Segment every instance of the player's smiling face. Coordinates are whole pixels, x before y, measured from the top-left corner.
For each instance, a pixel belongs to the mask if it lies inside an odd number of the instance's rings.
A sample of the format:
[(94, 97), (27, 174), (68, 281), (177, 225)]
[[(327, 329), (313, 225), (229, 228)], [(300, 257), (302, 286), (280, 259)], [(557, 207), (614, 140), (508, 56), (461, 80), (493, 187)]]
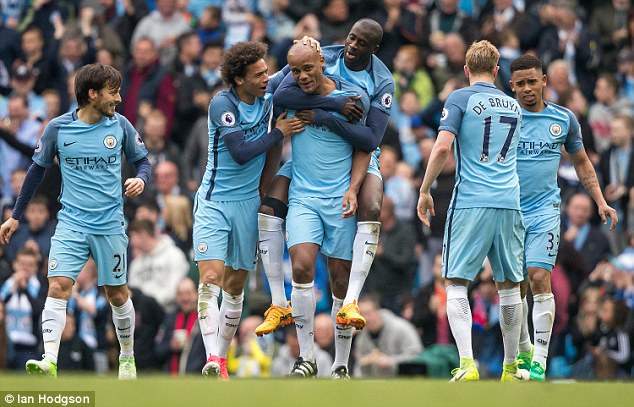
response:
[(254, 97), (262, 97), (265, 95), (267, 86), (269, 81), (268, 76), (268, 67), (264, 59), (261, 59), (247, 67), (243, 78), (237, 77), (236, 82), (241, 94), (243, 92), (249, 96)]
[(121, 102), (120, 88), (113, 88), (106, 86), (98, 92), (94, 100), (93, 104), (95, 109), (104, 116), (113, 117), (115, 113), (116, 106)]
[(541, 107), (543, 103), (543, 91), (547, 84), (546, 75), (536, 68), (529, 68), (531, 69), (518, 70), (512, 73), (510, 85), (518, 101), (523, 108), (530, 110), (534, 107)]
[(322, 83), (324, 60), (322, 56), (312, 48), (308, 47), (306, 48), (296, 48), (288, 54), (288, 63), (292, 74), (296, 82), (305, 93), (312, 94), (318, 94)]
[(378, 46), (373, 39), (372, 35), (368, 29), (359, 24), (355, 24), (352, 28), (345, 40), (344, 45), (344, 62), (347, 67), (355, 71), (363, 69), (369, 64), (372, 54), (377, 50)]

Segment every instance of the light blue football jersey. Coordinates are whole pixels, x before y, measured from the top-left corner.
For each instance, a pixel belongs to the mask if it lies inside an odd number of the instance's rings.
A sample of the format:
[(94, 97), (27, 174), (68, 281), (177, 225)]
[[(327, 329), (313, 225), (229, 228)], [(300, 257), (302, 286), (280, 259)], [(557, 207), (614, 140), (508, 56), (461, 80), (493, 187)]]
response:
[(568, 153), (575, 153), (583, 148), (582, 137), (577, 119), (570, 110), (552, 103), (548, 103), (543, 111), (537, 112), (532, 112), (522, 109), (522, 117), (521, 134), (518, 146), (518, 157), (517, 168), (520, 185), (520, 202), (523, 215), (529, 215), (543, 213), (559, 213), (560, 207), (560, 191), (557, 181), (557, 176), (563, 145)]
[(266, 153), (261, 154), (242, 165), (236, 162), (232, 157), (222, 137), (240, 130), (245, 132), (247, 142), (251, 142), (260, 138), (268, 133), (272, 109), (272, 102), (273, 78), (271, 78), (267, 91), (263, 97), (255, 98), (254, 104), (250, 105), (240, 100), (233, 88), (221, 91), (213, 99), (210, 104), (208, 114), (209, 143), (208, 152), (208, 161), (203, 179), (198, 192), (203, 197), (208, 200), (223, 201), (238, 201), (250, 199), (259, 196), (259, 181), (266, 157)]
[[(304, 131), (291, 137), (293, 162), (292, 169), (292, 179), (289, 190), (289, 198), (313, 197), (320, 198), (331, 198), (343, 196), (349, 187), (353, 153), (354, 149), (350, 143), (324, 126), (309, 125), (304, 127)], [(357, 86), (335, 77), (330, 78), (336, 82), (336, 89), (328, 95), (332, 97), (339, 96), (361, 96), (361, 102), (366, 113), (368, 111), (370, 101), (364, 90)], [(345, 116), (332, 112), (328, 113), (345, 120)], [(294, 111), (289, 111), (289, 117), (294, 117)], [(364, 116), (362, 123), (366, 122)]]
[(442, 112), (439, 130), (446, 130), (456, 135), (454, 146), (454, 153), (456, 160), (456, 173), (454, 190), (450, 207), (458, 209), (481, 207), (520, 210), (520, 198), (519, 184), (516, 166), (517, 162), (517, 147), (519, 140), (521, 121), (521, 110), (518, 103), (491, 84), (479, 82), (471, 86), (452, 92), (446, 102)]
[(125, 233), (123, 209), (121, 169), (123, 152), (129, 162), (136, 162), (148, 154), (141, 138), (128, 120), (117, 112), (113, 117), (104, 116), (102, 120), (93, 124), (87, 124), (78, 119), (76, 111), (72, 111), (56, 118), (47, 125), (35, 151), (33, 161), (44, 168), (54, 165), (54, 158), (58, 157), (62, 180), (62, 186), (59, 200), (62, 207), (58, 215), (59, 223), (69, 229), (89, 234), (110, 235)]
[(348, 82), (358, 86), (366, 91), (370, 100), (370, 106), (377, 108), (389, 114), (392, 104), (394, 92), (394, 82), (393, 75), (381, 60), (373, 54), (370, 64), (366, 69), (359, 71), (353, 71), (347, 68), (344, 62), (344, 46), (340, 45), (322, 47), (322, 52), (325, 62), (325, 72), (331, 76), (338, 76)]

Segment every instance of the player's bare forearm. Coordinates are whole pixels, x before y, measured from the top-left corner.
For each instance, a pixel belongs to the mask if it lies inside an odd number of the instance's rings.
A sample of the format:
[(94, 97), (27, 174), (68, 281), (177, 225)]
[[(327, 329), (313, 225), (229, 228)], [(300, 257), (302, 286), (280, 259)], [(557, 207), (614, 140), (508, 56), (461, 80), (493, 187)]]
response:
[(351, 178), (350, 187), (357, 195), (358, 193), (367, 173), (368, 168), (371, 158), (371, 154), (363, 151), (355, 151), (353, 157), (351, 173)]
[(614, 230), (619, 221), (618, 216), (614, 208), (610, 207), (603, 196), (595, 170), (584, 149), (582, 149), (575, 153), (571, 154), (572, 161), (578, 176), (582, 184), (588, 193), (595, 202), (597, 206), (599, 215), (603, 223), (607, 225), (607, 218), (610, 217), (610, 230)]
[(582, 184), (588, 193), (598, 206), (606, 204), (606, 202), (602, 192), (600, 186), (595, 170), (584, 149), (583, 149), (578, 152), (571, 154), (571, 156), (575, 170)]
[(283, 145), (282, 141), (267, 151), (265, 165), (262, 171), (259, 188), (261, 197), (264, 197), (269, 189), (271, 182), (278, 170), (281, 159)]

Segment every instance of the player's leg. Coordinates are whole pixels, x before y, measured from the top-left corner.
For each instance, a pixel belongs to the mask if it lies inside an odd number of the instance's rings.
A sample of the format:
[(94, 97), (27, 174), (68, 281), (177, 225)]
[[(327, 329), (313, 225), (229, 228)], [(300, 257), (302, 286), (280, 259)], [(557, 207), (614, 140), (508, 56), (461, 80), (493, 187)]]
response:
[(460, 358), (460, 366), (452, 371), (453, 377), (451, 381), (471, 381), (480, 379), (474, 360), (471, 334), (472, 326), (472, 316), (468, 296), (468, 283), (474, 279), (481, 268), (492, 242), (493, 228), (483, 215), (487, 208), (459, 209), (451, 208), (446, 222), (443, 246), (443, 275), (445, 279), (447, 298), (446, 307), (449, 324), (457, 346)]
[(499, 297), (500, 317), (500, 325), (503, 337), (504, 351), (503, 371), (501, 381), (514, 381), (523, 379), (516, 360), (518, 353), (522, 321), (523, 309), (520, 291), (520, 282), (524, 280), (523, 273), (524, 243), (525, 231), (522, 217), (519, 211), (503, 209), (493, 209), (488, 211), (488, 221), (493, 223), (496, 227), (496, 233), (493, 245), (488, 253), (488, 257), (491, 263)]
[(533, 354), (533, 347), (531, 342), (528, 321), (529, 313), (529, 309), (526, 296), (528, 291), (529, 282), (528, 281), (528, 272), (526, 271), (524, 280), (520, 284), (520, 292), (522, 299), (522, 320), (518, 356), (517, 355), (518, 368), (527, 372), (530, 371), (530, 366)]
[(228, 379), (227, 365), (226, 360), (228, 350), (237, 330), (241, 317), (244, 299), (244, 286), (249, 272), (255, 271), (257, 261), (256, 253), (258, 233), (257, 211), (261, 200), (257, 197), (246, 201), (228, 202), (224, 203), (224, 213), (231, 226), (228, 241), (228, 248), (225, 263), (225, 269), (222, 281), (222, 300), (219, 312), (219, 324), (217, 340), (217, 352), (213, 354), (219, 358), (219, 377)]
[(343, 304), (343, 298), (346, 293), (348, 285), (350, 265), (350, 261), (328, 257), (328, 266), (333, 303), (332, 304), (331, 315), (334, 326), (335, 357), (331, 371), (331, 377), (334, 379), (349, 379), (348, 365), (352, 341), (353, 325), (343, 325), (337, 323), (337, 316)]
[(217, 359), (217, 338), (220, 318), (219, 301), (225, 268), (224, 261), (227, 255), (230, 226), (223, 214), (224, 208), (217, 202), (204, 200), (201, 196), (197, 194), (194, 207), (194, 222), (193, 233), (194, 259), (197, 263), (199, 271), (198, 304), (198, 317), (201, 334), (204, 342), (206, 363), (202, 372), (205, 376), (216, 376), (220, 374), (219, 363), (214, 359)]
[(258, 226), (259, 232), (258, 249), (270, 289), (272, 306), (265, 312), (265, 320), (257, 327), (255, 332), (259, 336), (270, 333), (279, 327), (292, 323), (292, 312), (287, 299), (284, 284), (284, 275), (282, 267), (284, 248), (284, 236), (283, 225), (288, 209), (288, 190), (290, 183), (290, 162), (287, 162), (273, 179), (267, 195), (262, 201), (258, 215)]
[(74, 232), (58, 227), (51, 239), (51, 248), (49, 256), (48, 273), (49, 288), (42, 313), (42, 331), (44, 350), (43, 360), (27, 360), (25, 367), (29, 374), (52, 376), (57, 376), (57, 360), (62, 333), (66, 322), (66, 312), (68, 301), (72, 292), (72, 287), (76, 278), (89, 256), (88, 244), (84, 234)]
[(90, 249), (98, 269), (98, 286), (104, 286), (106, 297), (111, 306), (112, 312), (112, 318), (120, 348), (118, 377), (123, 380), (136, 379), (136, 369), (134, 353), (135, 310), (127, 286), (127, 264), (126, 257), (128, 245), (128, 237), (124, 234), (117, 235), (88, 235)]
[(545, 380), (545, 373), (551, 334), (555, 315), (555, 302), (550, 280), (551, 270), (537, 267), (529, 267), (528, 271), (529, 273), (531, 289), (533, 296), (533, 321), (535, 342), (533, 356), (531, 364), (530, 375), (531, 380), (541, 381)]
[[(357, 213), (357, 228), (353, 246), (353, 256), (348, 290), (344, 299), (344, 307), (349, 304), (356, 303), (369, 273), (375, 254), (379, 238), (381, 225), (379, 219), (383, 196), (383, 182), (378, 167), (378, 161), (373, 153), (368, 170), (368, 172), (360, 189), (358, 200), (359, 206)], [(342, 323), (354, 323), (348, 319), (358, 319), (361, 313), (355, 314), (354, 310), (341, 309)]]
[(555, 313), (555, 302), (551, 287), (550, 274), (554, 266), (559, 247), (560, 217), (558, 213), (554, 213), (548, 216), (542, 215), (526, 217), (525, 221), (527, 226), (528, 236), (525, 249), (526, 257), (526, 262), (531, 291), (533, 296), (533, 306), (534, 350), (531, 363), (530, 372), (531, 380), (544, 381), (545, 377), (546, 363)]
[(347, 305), (343, 309), (354, 307), (355, 311), (360, 319), (356, 319), (353, 324), (347, 323), (343, 324), (338, 323), (344, 298), (349, 287), (351, 261), (353, 256), (353, 239), (357, 230), (356, 217), (342, 218), (340, 203), (343, 197), (319, 200), (322, 205), (319, 210), (324, 229), (324, 237), (321, 249), (322, 253), (328, 256), (328, 268), (333, 299), (332, 312), (335, 336), (335, 358), (330, 375), (334, 379), (349, 379), (348, 364), (352, 341), (353, 325), (362, 329), (365, 325), (365, 319), (360, 315), (356, 301)]

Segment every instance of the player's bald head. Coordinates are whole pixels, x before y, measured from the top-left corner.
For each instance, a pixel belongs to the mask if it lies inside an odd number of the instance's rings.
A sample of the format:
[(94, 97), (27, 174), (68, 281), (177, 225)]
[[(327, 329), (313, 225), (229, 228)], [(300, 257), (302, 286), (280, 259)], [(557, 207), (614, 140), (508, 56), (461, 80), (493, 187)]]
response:
[(304, 61), (321, 58), (321, 53), (316, 47), (312, 46), (308, 42), (304, 43), (304, 42), (300, 40), (294, 44), (289, 50), (287, 55), (290, 61), (291, 58), (298, 60)]

